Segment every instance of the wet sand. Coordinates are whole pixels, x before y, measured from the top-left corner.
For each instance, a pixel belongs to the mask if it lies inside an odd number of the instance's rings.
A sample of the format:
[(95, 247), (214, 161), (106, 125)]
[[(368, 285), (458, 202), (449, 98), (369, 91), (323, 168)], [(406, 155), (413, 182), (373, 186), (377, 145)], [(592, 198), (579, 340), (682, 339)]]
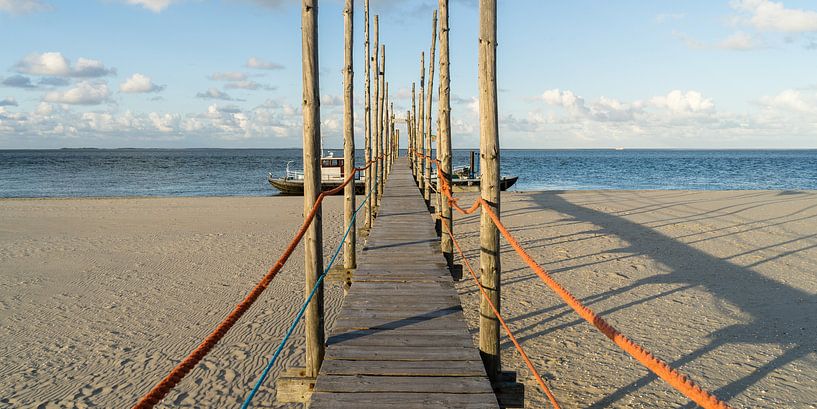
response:
[[(531, 254), (574, 294), (632, 338), (692, 376), (697, 382), (739, 407), (814, 408), (817, 401), (817, 205), (817, 193), (765, 191), (699, 192), (669, 191), (511, 192), (503, 195), (503, 220)], [(0, 407), (128, 407), (213, 329), (275, 260), (301, 222), (302, 198), (205, 198), (0, 200), (0, 371)], [(520, 340), (566, 407), (684, 407), (686, 399), (649, 374), (589, 325), (581, 321), (527, 269), (503, 241), (503, 311)], [(170, 395), (160, 407), (238, 407), (281, 337), (302, 300), (302, 253), (299, 249), (259, 301), (197, 368)], [(502, 344), (505, 369), (516, 369), (527, 386), (529, 407), (542, 407), (543, 398), (507, 340)], [(336, 246), (341, 234), (340, 198), (328, 199), (324, 219), (327, 253)], [(478, 217), (457, 218), (456, 229), (469, 257), (478, 260)], [(476, 325), (478, 296), (474, 285), (464, 280), (458, 286), (470, 324)], [(272, 374), (303, 362), (301, 335), (296, 336)], [(343, 296), (336, 285), (327, 285), (327, 313), (330, 326)], [(276, 407), (271, 381), (256, 399), (257, 407)]]

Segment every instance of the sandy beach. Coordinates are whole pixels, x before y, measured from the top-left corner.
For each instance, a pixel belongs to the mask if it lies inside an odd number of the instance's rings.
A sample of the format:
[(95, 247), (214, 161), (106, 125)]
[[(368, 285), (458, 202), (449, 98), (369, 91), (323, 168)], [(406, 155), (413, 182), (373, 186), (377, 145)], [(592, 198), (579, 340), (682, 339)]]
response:
[[(738, 408), (816, 408), (817, 394), (817, 192), (762, 191), (575, 191), (503, 194), (502, 219), (530, 253), (568, 289), (629, 336)], [(211, 198), (0, 200), (0, 375), (0, 407), (128, 407), (213, 329), (274, 262), (301, 222), (302, 199), (289, 197)], [(688, 404), (682, 396), (654, 377), (571, 311), (523, 264), (503, 241), (503, 314), (565, 407), (676, 408)], [(239, 407), (302, 301), (302, 253), (299, 249), (259, 301), (195, 370), (165, 400), (162, 407)], [(543, 407), (544, 399), (508, 341), (503, 346), (504, 367), (517, 370), (527, 386), (528, 407)], [(457, 235), (474, 264), (478, 255), (478, 215), (456, 218)], [(341, 234), (341, 198), (327, 200), (324, 221), (327, 253), (336, 246)], [(457, 284), (470, 325), (477, 325), (478, 291), (469, 280)], [(303, 362), (302, 338), (295, 337), (271, 375)], [(343, 297), (339, 286), (327, 285), (328, 326), (332, 324)], [(274, 402), (274, 382), (268, 381), (254, 407), (284, 407)], [(474, 198), (463, 195), (462, 204)]]

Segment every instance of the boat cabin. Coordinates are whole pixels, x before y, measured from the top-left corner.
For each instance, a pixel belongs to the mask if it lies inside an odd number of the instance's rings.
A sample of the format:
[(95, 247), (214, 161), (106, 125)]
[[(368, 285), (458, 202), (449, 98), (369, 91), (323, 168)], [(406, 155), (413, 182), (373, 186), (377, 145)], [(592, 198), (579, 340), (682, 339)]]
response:
[(344, 168), (344, 159), (331, 156), (321, 158), (321, 171), (322, 179), (328, 179), (341, 178), (341, 179), (345, 177)]

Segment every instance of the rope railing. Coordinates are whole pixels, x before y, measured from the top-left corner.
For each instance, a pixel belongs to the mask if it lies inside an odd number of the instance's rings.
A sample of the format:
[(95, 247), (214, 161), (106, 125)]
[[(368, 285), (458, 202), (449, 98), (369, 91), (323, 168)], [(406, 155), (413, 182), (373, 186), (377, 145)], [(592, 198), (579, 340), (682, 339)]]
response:
[(342, 237), (328, 264), (317, 280), (310, 293), (293, 320), (287, 332), (267, 364), (255, 385), (240, 408), (247, 409), (279, 357), (284, 347), (294, 331), (304, 314), (308, 305), (309, 305), (315, 294), (334, 264), (344, 244), (344, 242), (356, 221), (357, 214), (371, 197), (373, 190), (370, 190), (366, 197), (356, 209), (353, 214), (350, 223), (346, 228)]
[(507, 229), (487, 202), (482, 197), (478, 197), (469, 209), (464, 209), (457, 204), (457, 200), (451, 193), (451, 187), (443, 176), (439, 164), (439, 160), (418, 152), (417, 156), (427, 158), (436, 163), (439, 179), (443, 182), (439, 189), (447, 198), (449, 204), (463, 214), (469, 214), (481, 207), (518, 255), (534, 272), (551, 289), (582, 318), (592, 325), (628, 354), (679, 392), (697, 404), (706, 409), (730, 409), (730, 406), (699, 386), (686, 375), (673, 368), (667, 363), (622, 333), (575, 297), (559, 283), (531, 257)]
[(265, 275), (238, 305), (217, 326), (200, 344), (172, 369), (170, 373), (157, 384), (135, 404), (134, 409), (143, 409), (152, 408), (166, 396), (215, 346), (254, 303), (284, 266), (302, 239), (315, 217), (324, 198), (339, 192), (349, 183), (353, 180), (357, 172), (366, 170), (377, 161), (382, 160), (383, 156), (381, 155), (367, 162), (365, 166), (358, 168), (347, 177), (342, 184), (332, 189), (320, 193), (314, 205), (306, 216), (302, 225), (281, 256)]
[(522, 358), (526, 365), (533, 375), (540, 387), (546, 395), (555, 409), (560, 409), (560, 406), (556, 398), (541, 376), (516, 338), (508, 326), (493, 302), (492, 302), (485, 289), (477, 277), (475, 272), (470, 263), (452, 232), (450, 226), (446, 221), (441, 219), (444, 227), (451, 238), (454, 245), (474, 281), (478, 286), (482, 296), (488, 303), (500, 323)]

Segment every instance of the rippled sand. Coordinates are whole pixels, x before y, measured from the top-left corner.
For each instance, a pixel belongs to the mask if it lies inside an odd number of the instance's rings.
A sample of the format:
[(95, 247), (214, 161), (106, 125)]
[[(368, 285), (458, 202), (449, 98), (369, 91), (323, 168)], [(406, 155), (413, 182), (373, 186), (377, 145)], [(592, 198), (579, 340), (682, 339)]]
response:
[[(127, 407), (160, 379), (220, 321), (270, 267), (301, 222), (302, 198), (216, 198), (0, 200), (0, 407)], [(817, 193), (781, 192), (586, 191), (582, 192), (508, 193), (503, 196), (503, 219), (536, 259), (577, 296), (627, 334), (738, 407), (814, 408), (817, 392)], [(687, 402), (572, 313), (523, 265), (503, 242), (503, 310), (513, 329), (566, 407), (679, 408)], [(302, 300), (302, 255), (300, 248), (267, 292), (202, 363), (171, 394), (160, 407), (236, 407), (243, 400)], [(326, 252), (336, 246), (341, 234), (340, 198), (329, 198), (325, 210)], [(478, 217), (457, 218), (455, 227), (472, 262), (478, 258)], [(503, 355), (505, 368), (517, 368), (527, 385), (528, 407), (541, 407), (543, 399), (506, 339)], [(475, 286), (464, 280), (458, 286), (470, 324), (477, 323)], [(272, 377), (283, 368), (303, 364), (300, 334), (290, 345)], [(330, 284), (327, 288), (327, 310), (330, 326), (343, 296), (339, 288)], [(268, 382), (256, 401), (259, 407), (275, 407), (273, 382)]]

